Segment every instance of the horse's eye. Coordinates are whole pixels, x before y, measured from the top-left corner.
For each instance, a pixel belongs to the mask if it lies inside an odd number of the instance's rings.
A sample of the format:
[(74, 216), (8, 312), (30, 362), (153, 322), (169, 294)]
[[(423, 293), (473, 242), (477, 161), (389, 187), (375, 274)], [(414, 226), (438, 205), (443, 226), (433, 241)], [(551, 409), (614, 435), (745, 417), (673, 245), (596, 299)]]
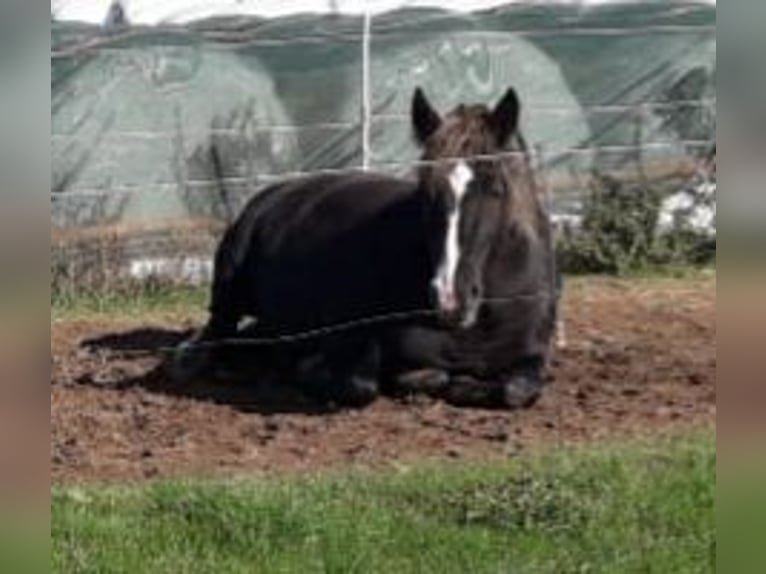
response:
[(504, 191), (502, 188), (495, 186), (490, 186), (489, 189), (489, 193), (494, 197), (503, 197), (504, 195)]
[(482, 194), (491, 197), (500, 197), (504, 194), (502, 187), (495, 185), (491, 179), (480, 182), (476, 182), (477, 187), (475, 188), (481, 190)]

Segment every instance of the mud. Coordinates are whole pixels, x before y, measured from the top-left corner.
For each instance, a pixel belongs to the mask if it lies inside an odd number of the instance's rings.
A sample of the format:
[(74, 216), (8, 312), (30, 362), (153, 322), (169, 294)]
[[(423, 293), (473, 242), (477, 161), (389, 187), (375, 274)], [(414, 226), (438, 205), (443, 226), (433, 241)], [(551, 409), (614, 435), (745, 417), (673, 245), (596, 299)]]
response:
[(564, 301), (567, 347), (556, 352), (543, 398), (532, 408), (518, 412), (459, 409), (422, 396), (401, 400), (381, 399), (363, 410), (330, 412), (310, 403), (291, 390), (258, 383), (175, 385), (158, 368), (164, 351), (183, 339), (194, 325), (190, 319), (155, 322), (146, 317), (127, 320), (58, 321), (51, 324), (52, 371), (51, 380), (51, 465), (53, 482), (127, 482), (165, 477), (302, 473), (331, 468), (405, 466), (424, 459), (481, 459), (512, 456), (541, 444), (566, 445), (583, 441), (657, 433), (682, 427), (714, 427), (716, 411), (715, 280), (638, 280), (632, 282), (596, 279), (570, 283)]

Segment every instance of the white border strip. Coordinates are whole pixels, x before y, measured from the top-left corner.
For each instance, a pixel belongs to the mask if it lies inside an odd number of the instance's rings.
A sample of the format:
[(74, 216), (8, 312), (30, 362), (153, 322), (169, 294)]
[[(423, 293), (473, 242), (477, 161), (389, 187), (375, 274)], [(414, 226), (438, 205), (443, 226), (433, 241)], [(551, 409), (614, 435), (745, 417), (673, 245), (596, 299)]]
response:
[[(121, 0), (129, 22), (136, 24), (154, 25), (165, 23), (183, 24), (211, 17), (236, 16), (251, 16), (274, 18), (299, 14), (320, 14), (377, 15), (403, 8), (438, 8), (463, 13), (515, 4), (530, 5), (560, 5), (579, 6), (583, 8), (608, 4), (635, 4), (636, 0), (437, 0), (162, 0)], [(51, 13), (56, 20), (85, 22), (99, 24), (104, 22), (112, 0), (51, 0)], [(667, 8), (680, 6), (709, 5), (716, 6), (716, 0), (673, 0), (665, 3)]]

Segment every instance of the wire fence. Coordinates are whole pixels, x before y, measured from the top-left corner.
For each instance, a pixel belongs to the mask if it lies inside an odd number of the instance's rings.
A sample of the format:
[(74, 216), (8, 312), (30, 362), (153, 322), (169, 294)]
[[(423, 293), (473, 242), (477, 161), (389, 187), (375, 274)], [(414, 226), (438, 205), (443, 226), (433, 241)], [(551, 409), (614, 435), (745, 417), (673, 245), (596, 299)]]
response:
[[(526, 137), (535, 145), (538, 163), (553, 191), (551, 211), (566, 216), (580, 209), (595, 170), (628, 182), (658, 180), (663, 187), (688, 185), (715, 141), (715, 9), (698, 5), (674, 2), (666, 7), (635, 11), (582, 12), (515, 5), (479, 13), (457, 14), (423, 9), (390, 14), (265, 20), (241, 17), (171, 25), (108, 28), (55, 25), (52, 59), (54, 189), (51, 197), (55, 275), (105, 277), (111, 273), (93, 271), (94, 261), (115, 262), (111, 276), (148, 275), (151, 269), (204, 277), (218, 234), (252, 195), (273, 181), (313, 174), (338, 174), (370, 169), (404, 176), (423, 164), (409, 136), (408, 96), (415, 83), (424, 83), (440, 103), (491, 99), (510, 82), (522, 90)], [(599, 65), (604, 76), (579, 70)], [(623, 59), (631, 70), (620, 72)], [(91, 230), (103, 230), (98, 240)]]
[[(52, 195), (51, 268), (53, 297), (65, 301), (89, 294), (126, 293), (166, 283), (207, 283), (213, 274), (212, 255), (221, 233), (246, 201), (271, 181), (308, 175), (373, 170), (402, 174), (433, 163), (420, 160), (407, 145), (410, 117), (404, 112), (412, 85), (434, 70), (410, 75), (409, 71), (437, 57), (431, 45), (415, 59), (402, 58), (389, 66), (377, 51), (380, 43), (400, 43), (416, 34), (427, 37), (446, 33), (427, 26), (448, 22), (447, 44), (454, 33), (480, 43), (489, 62), (487, 78), (501, 69), (502, 53), (492, 53), (491, 46), (515, 38), (579, 42), (584, 38), (694, 37), (679, 50), (673, 41), (664, 46), (664, 57), (623, 76), (614, 90), (596, 66), (577, 79), (579, 99), (565, 105), (539, 84), (525, 107), (533, 133), (536, 120), (545, 120), (555, 127), (534, 133), (532, 158), (544, 182), (546, 209), (551, 216), (571, 215), (582, 232), (574, 239), (564, 235), (563, 252), (571, 258), (573, 251), (582, 270), (620, 272), (626, 267), (697, 255), (699, 235), (688, 245), (684, 235), (655, 237), (657, 222), (668, 198), (675, 198), (683, 217), (708, 213), (706, 186), (715, 186), (715, 123), (714, 56), (715, 24), (681, 24), (569, 24), (562, 28), (507, 26), (507, 30), (470, 30), (475, 23), (470, 17), (439, 14), (407, 17), (396, 23), (369, 14), (343, 22), (341, 32), (284, 35), (280, 26), (236, 20), (214, 31), (202, 26), (139, 28), (98, 34), (93, 38), (77, 37), (54, 48), (54, 105), (53, 154), (64, 166)], [(297, 54), (281, 53), (274, 57), (296, 62), (325, 47), (347, 46), (352, 63), (334, 62), (345, 71), (338, 77), (329, 66), (283, 74), (271, 67), (261, 75), (234, 70), (232, 82), (211, 73), (189, 88), (163, 86), (158, 100), (135, 88), (135, 83), (156, 73), (185, 73), (185, 68), (161, 56), (149, 66), (131, 66), (148, 36), (162, 48), (191, 41), (204, 55), (262, 49), (297, 49)], [(706, 561), (714, 546), (714, 531), (702, 536), (649, 532), (637, 508), (635, 545), (612, 557), (616, 572), (645, 564), (644, 555), (690, 548)], [(435, 317), (433, 308), (386, 313), (274, 337), (233, 338), (195, 344), (200, 348), (243, 348), (293, 343), (393, 321)], [(259, 95), (292, 103), (300, 113), (266, 113), (260, 118), (245, 96), (205, 105), (221, 91), (234, 88), (240, 94), (272, 85)], [(444, 59), (452, 69), (439, 80), (448, 98), (466, 99), (457, 87), (482, 58), (465, 62), (453, 53)], [(567, 434), (572, 405), (557, 399), (549, 422), (556, 449), (564, 450), (571, 441)], [(666, 74), (677, 54), (713, 37), (713, 61), (703, 54), (684, 70)], [(512, 77), (561, 73), (556, 65), (525, 74), (520, 66), (476, 93), (491, 93)], [(568, 350), (575, 356), (599, 344), (588, 323)], [(592, 43), (571, 62), (561, 58), (560, 67), (588, 67), (600, 46)], [(698, 7), (673, 5), (669, 18), (697, 20)], [(117, 355), (171, 355), (175, 346), (121, 351)], [(615, 58), (653, 58), (658, 54), (640, 52), (648, 45), (637, 42)], [(561, 515), (555, 528), (575, 534), (581, 526), (576, 516)], [(522, 298), (545, 298), (548, 294), (536, 293), (484, 300), (485, 305), (511, 304)], [(117, 125), (127, 106), (151, 119)], [(167, 123), (164, 118), (186, 103), (192, 114)], [(578, 489), (558, 481), (555, 490), (575, 499)], [(556, 132), (555, 125), (573, 115), (584, 119)], [(218, 166), (211, 149), (237, 160)], [(151, 106), (164, 105), (171, 99), (155, 126)], [(338, 113), (336, 102), (346, 90), (354, 93)], [(507, 152), (472, 159), (493, 161), (519, 152)], [(103, 70), (90, 81), (77, 81), (99, 65)], [(601, 330), (597, 336), (619, 339), (624, 333)], [(540, 570), (553, 571), (572, 565), (540, 564)], [(535, 496), (551, 494), (526, 485), (521, 489)], [(664, 84), (667, 89), (643, 90), (644, 85)], [(400, 126), (394, 131), (379, 131), (380, 124)], [(390, 74), (392, 85), (380, 81), (379, 73)], [(112, 55), (127, 58), (121, 64), (108, 60)], [(572, 393), (591, 381), (576, 381)], [(598, 98), (599, 90), (610, 90), (610, 97)], [(281, 161), (278, 156), (291, 154), (295, 161)], [(326, 72), (329, 84), (315, 84)], [(308, 74), (307, 81), (295, 81), (295, 75)], [(588, 89), (588, 81), (599, 83), (599, 89)], [(194, 113), (205, 117), (205, 121), (193, 122)], [(278, 148), (284, 137), (292, 146)], [(647, 377), (644, 367), (636, 377)]]

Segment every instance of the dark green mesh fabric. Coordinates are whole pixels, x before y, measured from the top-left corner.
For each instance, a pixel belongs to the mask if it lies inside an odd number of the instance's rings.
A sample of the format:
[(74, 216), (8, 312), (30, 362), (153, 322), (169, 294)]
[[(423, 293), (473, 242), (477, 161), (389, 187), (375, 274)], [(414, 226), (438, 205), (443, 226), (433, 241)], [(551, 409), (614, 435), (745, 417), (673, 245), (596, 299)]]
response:
[[(363, 161), (362, 138), (363, 18), (348, 16), (298, 16), (280, 19), (232, 18), (209, 20), (183, 26), (105, 31), (95, 26), (54, 23), (52, 30), (52, 221), (56, 227), (79, 227), (100, 223), (181, 220), (202, 216), (229, 218), (249, 195), (276, 177), (309, 171), (360, 167)], [(512, 84), (523, 97), (523, 130), (538, 153), (561, 206), (578, 196), (584, 177), (595, 168), (618, 177), (670, 173), (707, 152), (715, 139), (716, 7), (669, 1), (590, 7), (517, 4), (464, 16), (436, 10), (403, 10), (374, 17), (371, 28), (369, 69), (371, 104), (369, 161), (371, 168), (406, 173), (418, 154), (411, 141), (407, 113), (413, 87), (421, 84), (435, 104), (445, 109), (460, 102), (493, 102)]]

